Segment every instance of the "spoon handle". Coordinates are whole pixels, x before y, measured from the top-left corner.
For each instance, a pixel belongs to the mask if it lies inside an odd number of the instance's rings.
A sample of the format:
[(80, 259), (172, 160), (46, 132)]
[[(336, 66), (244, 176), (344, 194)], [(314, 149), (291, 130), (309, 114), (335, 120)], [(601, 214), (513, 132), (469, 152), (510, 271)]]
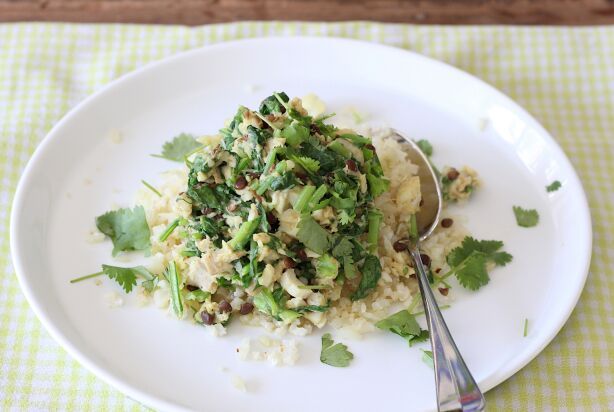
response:
[(459, 352), (442, 316), (431, 290), (427, 275), (421, 259), (418, 247), (414, 245), (410, 251), (418, 276), (420, 291), (422, 297), (430, 338), (433, 354), (438, 408), (439, 412), (448, 411), (483, 411), (485, 404), (484, 397)]

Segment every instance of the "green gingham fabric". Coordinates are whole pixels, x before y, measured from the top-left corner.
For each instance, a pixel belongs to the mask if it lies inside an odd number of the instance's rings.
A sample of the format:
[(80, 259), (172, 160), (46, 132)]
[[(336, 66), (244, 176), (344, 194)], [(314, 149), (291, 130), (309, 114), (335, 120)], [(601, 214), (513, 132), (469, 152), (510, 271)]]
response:
[(509, 95), (533, 114), (556, 138), (578, 171), (589, 198), (594, 225), (594, 246), (590, 274), (579, 304), (564, 328), (543, 353), (517, 374), (487, 394), (488, 410), (614, 410), (614, 183), (614, 27), (564, 28), (409, 26), (357, 22), (338, 24), (300, 23), (240, 23), (192, 28), (169, 26), (31, 24), (0, 24), (0, 410), (140, 410), (145, 408), (112, 388), (83, 368), (52, 340), (31, 311), (18, 285), (9, 254), (9, 224), (10, 206), (21, 172), (37, 145), (50, 129), (68, 110), (112, 80), (143, 65), (182, 51), (225, 41), (256, 36), (303, 35), (347, 37), (382, 43), (412, 50), (452, 64), (483, 79)]

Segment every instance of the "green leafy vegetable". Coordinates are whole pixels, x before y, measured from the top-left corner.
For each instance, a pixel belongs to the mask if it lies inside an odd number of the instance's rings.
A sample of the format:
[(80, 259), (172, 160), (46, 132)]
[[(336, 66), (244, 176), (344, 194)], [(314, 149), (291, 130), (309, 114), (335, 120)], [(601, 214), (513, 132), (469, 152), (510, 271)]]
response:
[(174, 138), (172, 141), (164, 143), (161, 155), (155, 155), (159, 157), (174, 161), (181, 162), (184, 160), (185, 156), (202, 146), (192, 135), (182, 133)]
[(167, 239), (177, 227), (179, 225), (180, 219), (176, 218), (165, 230), (159, 237), (159, 241), (163, 242), (167, 240)]
[(277, 318), (280, 310), (279, 299), (276, 299), (273, 294), (270, 290), (266, 288), (262, 288), (253, 298), (253, 304), (258, 310), (275, 318)]
[(367, 255), (361, 269), (362, 276), (358, 288), (351, 297), (353, 301), (361, 299), (369, 295), (376, 286), (381, 276), (381, 264), (378, 258), (373, 255)]
[(327, 333), (322, 336), (322, 345), (320, 357), (320, 362), (336, 367), (345, 367), (349, 366), (350, 362), (354, 357), (352, 353), (348, 351), (348, 347), (341, 343), (335, 343), (331, 337), (330, 333)]
[(432, 368), (434, 368), (434, 363), (433, 352), (431, 351), (426, 350), (422, 350), (423, 354), (422, 359), (423, 362)]
[(400, 336), (406, 339), (411, 347), (414, 343), (425, 341), (429, 335), (427, 330), (422, 330), (415, 318), (408, 310), (402, 310), (376, 323), (375, 326), (383, 330), (387, 330)]
[(127, 251), (137, 251), (148, 250), (150, 247), (150, 230), (146, 220), (144, 208), (141, 206), (137, 206), (132, 209), (124, 208), (108, 212), (96, 218), (96, 226), (101, 232), (110, 237), (113, 243), (113, 248), (112, 255), (115, 256), (120, 252)]
[(171, 261), (166, 271), (167, 278), (170, 285), (171, 293), (171, 299), (173, 310), (178, 318), (183, 318), (183, 305), (181, 296), (180, 279), (180, 275), (177, 268), (175, 261)]
[(562, 185), (560, 181), (556, 180), (549, 185), (545, 187), (547, 192), (552, 192), (556, 191), (561, 188)]
[(195, 301), (199, 303), (203, 303), (210, 298), (211, 294), (210, 292), (204, 291), (200, 289), (196, 289), (187, 293), (184, 298), (189, 301)]
[[(87, 279), (103, 275), (107, 275), (111, 279), (116, 281), (126, 293), (130, 293), (137, 282), (137, 277), (140, 276), (146, 280), (142, 283), (143, 287), (150, 292), (153, 290), (153, 281), (158, 278), (152, 274), (143, 266), (129, 267), (126, 268), (107, 265), (102, 265), (102, 271), (89, 275), (77, 278), (71, 280), (70, 283), (75, 283)], [(147, 282), (152, 282), (152, 287), (148, 288), (145, 284)]]
[(331, 239), (330, 233), (319, 225), (310, 215), (303, 215), (298, 224), (297, 239), (301, 241), (306, 246), (313, 251), (319, 254), (324, 254), (329, 247)]
[(368, 233), (367, 237), (368, 247), (370, 253), (374, 253), (377, 251), (379, 234), (381, 224), (383, 218), (383, 214), (380, 210), (375, 208), (371, 208), (368, 212)]
[(422, 139), (416, 142), (417, 145), (424, 154), (428, 157), (432, 156), (433, 152), (433, 148), (431, 144), (428, 140)]
[(466, 236), (460, 246), (452, 250), (447, 257), (447, 261), (451, 269), (443, 278), (447, 277), (448, 275), (455, 274), (460, 284), (465, 287), (472, 290), (476, 290), (488, 283), (490, 279), (487, 272), (487, 264), (490, 260), (498, 266), (504, 266), (512, 260), (512, 256), (508, 253), (500, 250), (503, 246), (503, 242), (492, 240), (485, 240), (479, 241), (471, 237)]
[(338, 274), (339, 266), (339, 262), (333, 257), (327, 254), (324, 254), (317, 259), (316, 264), (316, 273), (317, 277), (322, 278), (336, 278)]
[(142, 184), (149, 189), (159, 197), (162, 197), (162, 194), (151, 185), (147, 182), (145, 180), (141, 180)]
[(243, 249), (246, 243), (250, 240), (252, 235), (259, 226), (261, 217), (259, 217), (249, 221), (243, 222), (235, 235), (227, 244), (234, 250), (238, 250)]
[(517, 223), (519, 226), (527, 228), (536, 226), (539, 221), (539, 216), (538, 212), (534, 209), (524, 209), (518, 206), (513, 206), (513, 210), (516, 218)]
[(299, 123), (293, 123), (288, 126), (281, 131), (281, 136), (286, 139), (286, 143), (292, 147), (296, 147), (309, 138), (309, 129)]
[(289, 101), (289, 97), (283, 92), (278, 93), (274, 93), (273, 95), (269, 96), (260, 103), (259, 110), (260, 114), (265, 115), (276, 113), (281, 113), (285, 111), (285, 108), (276, 97), (275, 94), (281, 97), (282, 101), (287, 102)]

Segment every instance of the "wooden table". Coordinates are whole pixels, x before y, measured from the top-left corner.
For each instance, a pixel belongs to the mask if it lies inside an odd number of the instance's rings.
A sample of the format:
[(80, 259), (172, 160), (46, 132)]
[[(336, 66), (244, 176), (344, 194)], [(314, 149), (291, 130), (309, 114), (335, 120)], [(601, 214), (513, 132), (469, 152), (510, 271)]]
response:
[(614, 24), (614, 0), (0, 0), (0, 21), (45, 21), (147, 23), (194, 25), (242, 20), (300, 20), (323, 21), (363, 20), (432, 24), (529, 24), (552, 25), (589, 25)]

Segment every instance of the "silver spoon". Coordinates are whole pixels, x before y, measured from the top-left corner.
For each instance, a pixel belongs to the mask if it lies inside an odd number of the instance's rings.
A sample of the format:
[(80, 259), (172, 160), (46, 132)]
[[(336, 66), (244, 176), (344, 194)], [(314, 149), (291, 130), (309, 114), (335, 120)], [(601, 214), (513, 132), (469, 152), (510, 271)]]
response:
[(413, 149), (408, 151), (408, 156), (412, 163), (419, 167), (418, 176), (420, 181), (423, 204), (416, 216), (418, 238), (410, 239), (409, 251), (416, 270), (432, 347), (438, 408), (439, 412), (448, 411), (483, 411), (485, 404), (485, 399), (464, 361), (445, 323), (432, 292), (425, 268), (422, 263), (419, 250), (420, 242), (425, 240), (432, 233), (439, 223), (443, 201), (438, 179), (429, 161), (416, 144), (395, 131), (398, 140), (407, 145)]

